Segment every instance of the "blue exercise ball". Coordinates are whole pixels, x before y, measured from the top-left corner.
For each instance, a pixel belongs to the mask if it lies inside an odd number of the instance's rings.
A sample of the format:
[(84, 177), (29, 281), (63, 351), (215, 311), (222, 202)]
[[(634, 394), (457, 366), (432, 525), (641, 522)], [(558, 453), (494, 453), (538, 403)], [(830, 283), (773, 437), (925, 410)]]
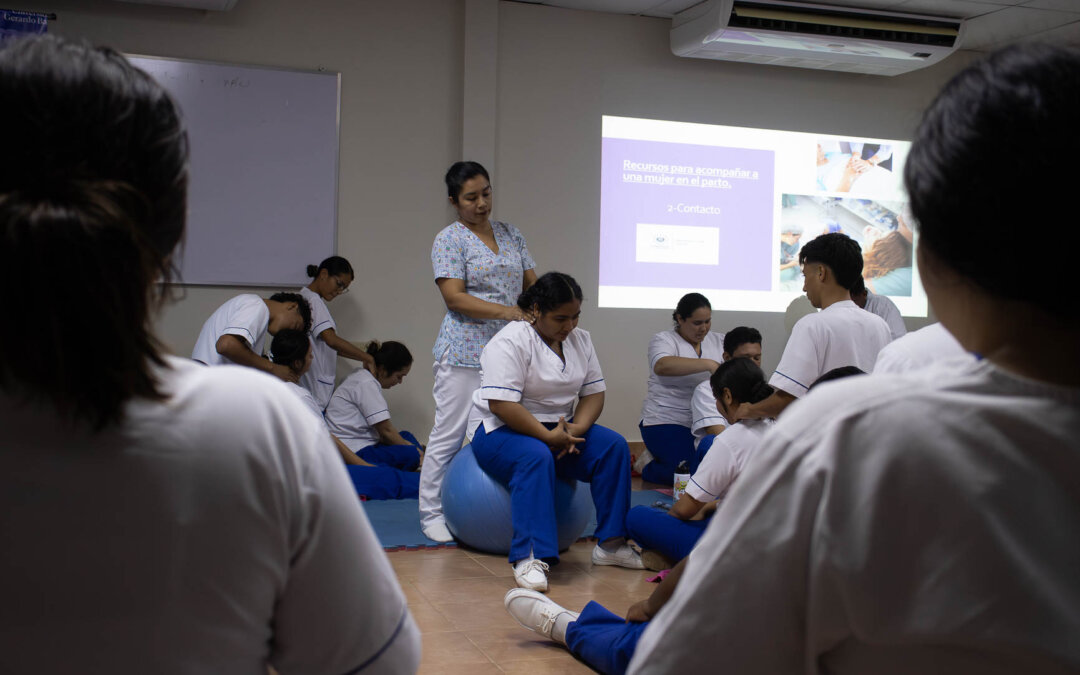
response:
[[(509, 554), (513, 532), (509, 488), (483, 471), (476, 461), (471, 445), (466, 445), (453, 458), (448, 468), (442, 487), (442, 502), (444, 515), (448, 528), (458, 541), (474, 549), (497, 554)], [(555, 483), (555, 503), (559, 551), (565, 551), (581, 536), (594, 515), (594, 509), (588, 484), (573, 480), (557, 479)]]

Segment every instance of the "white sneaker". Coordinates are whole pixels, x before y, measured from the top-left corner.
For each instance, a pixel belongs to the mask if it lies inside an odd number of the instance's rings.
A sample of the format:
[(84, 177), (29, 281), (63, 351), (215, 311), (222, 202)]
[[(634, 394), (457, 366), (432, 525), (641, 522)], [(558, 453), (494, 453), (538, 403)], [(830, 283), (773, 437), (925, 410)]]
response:
[(448, 543), (454, 540), (453, 535), (451, 534), (444, 521), (438, 521), (422, 527), (422, 532), (427, 539), (442, 543)]
[(509, 590), (504, 599), (504, 605), (509, 614), (522, 626), (561, 644), (565, 645), (565, 627), (560, 631), (555, 631), (557, 621), (561, 615), (568, 615), (568, 622), (576, 621), (580, 615), (564, 608), (542, 594), (535, 591), (518, 588)]
[(548, 564), (531, 556), (519, 561), (513, 565), (515, 581), (520, 588), (544, 592), (548, 591), (548, 582), (546, 574), (549, 568)]
[(639, 553), (628, 544), (624, 543), (617, 550), (610, 552), (604, 549), (598, 544), (594, 547), (591, 557), (592, 564), (597, 565), (606, 565), (617, 566), (632, 569), (645, 569), (645, 566)]

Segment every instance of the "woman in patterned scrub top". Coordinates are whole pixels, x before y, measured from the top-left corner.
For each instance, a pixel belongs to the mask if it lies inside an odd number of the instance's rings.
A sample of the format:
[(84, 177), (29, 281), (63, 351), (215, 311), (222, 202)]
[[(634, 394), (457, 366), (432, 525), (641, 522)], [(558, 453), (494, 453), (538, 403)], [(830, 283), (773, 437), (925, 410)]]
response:
[(480, 384), (479, 356), (487, 341), (509, 321), (528, 318), (516, 305), (516, 298), (536, 280), (535, 265), (521, 232), (512, 225), (491, 219), (492, 191), (488, 172), (476, 162), (456, 162), (448, 171), (445, 178), (450, 203), (457, 211), (459, 219), (438, 233), (434, 241), (431, 257), (435, 281), (447, 308), (433, 351), (436, 413), (421, 472), (419, 506), (423, 533), (430, 539), (441, 542), (453, 540), (442, 514), (441, 485), (449, 462), (462, 445), (471, 408), (471, 397)]

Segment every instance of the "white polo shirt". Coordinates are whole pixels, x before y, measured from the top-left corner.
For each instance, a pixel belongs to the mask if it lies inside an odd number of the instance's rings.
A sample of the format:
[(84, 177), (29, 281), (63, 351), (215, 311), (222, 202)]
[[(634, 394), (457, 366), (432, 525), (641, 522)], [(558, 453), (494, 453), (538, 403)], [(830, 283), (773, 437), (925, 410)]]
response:
[(690, 428), (692, 423), (691, 402), (694, 388), (709, 377), (709, 372), (700, 372), (682, 376), (660, 376), (653, 372), (657, 361), (668, 356), (696, 359), (702, 358), (711, 359), (719, 363), (723, 361), (723, 346), (724, 334), (712, 332), (707, 334), (700, 345), (701, 355), (697, 354), (693, 346), (673, 329), (656, 334), (650, 342), (648, 353), (649, 373), (646, 398), (643, 404), (641, 418), (644, 425), (675, 424)]
[(743, 420), (726, 428), (722, 434), (718, 435), (696, 471), (686, 485), (686, 493), (698, 501), (703, 502), (715, 501), (724, 497), (729, 489), (760, 445), (765, 434), (773, 425), (774, 421), (770, 419)]
[(308, 301), (311, 311), (311, 329), (309, 333), (313, 351), (313, 357), (309, 370), (300, 378), (300, 385), (310, 391), (322, 411), (326, 408), (334, 391), (337, 360), (337, 352), (321, 339), (320, 334), (327, 329), (336, 329), (336, 324), (330, 314), (325, 301), (316, 293), (304, 286), (298, 293)]
[(167, 368), (156, 370), (166, 401), (129, 401), (121, 425), (95, 433), (63, 423), (52, 411), (15, 405), (0, 391), (0, 427), (5, 431), (0, 463), (0, 540), (3, 547), (0, 581), (0, 671), (15, 673), (226, 673), (266, 675), (268, 663), (282, 673), (347, 673), (364, 668), (363, 673), (414, 673), (420, 658), (419, 632), (409, 615), (403, 593), (326, 430), (277, 379), (252, 369), (233, 366), (207, 368), (170, 356)]
[(579, 328), (572, 330), (562, 345), (564, 361), (543, 340), (528, 322), (515, 321), (506, 325), (490, 340), (481, 353), (481, 386), (473, 395), (473, 402), (480, 419), (472, 422), (473, 430), (482, 422), (488, 434), (504, 425), (502, 421), (490, 411), (488, 400), (518, 401), (541, 423), (557, 422), (561, 416), (568, 421), (572, 418), (578, 398), (605, 391), (606, 386), (589, 332)]
[(321, 423), (325, 426), (325, 421), (322, 410), (318, 405), (310, 391), (301, 386), (291, 382), (284, 382), (288, 389), (303, 403), (305, 407), (313, 413)]
[(881, 350), (874, 368), (874, 373), (902, 373), (920, 369), (945, 360), (968, 358), (974, 360), (973, 355), (966, 351), (947, 329), (939, 323), (934, 323), (894, 341)]
[(265, 301), (256, 294), (243, 294), (230, 299), (218, 308), (204, 323), (192, 353), (192, 359), (207, 365), (225, 365), (234, 363), (217, 352), (216, 345), (219, 338), (224, 335), (237, 335), (245, 341), (255, 354), (262, 356), (270, 317), (270, 313)]
[(706, 434), (704, 430), (708, 427), (718, 425), (728, 426), (728, 420), (718, 411), (716, 398), (713, 393), (709, 379), (707, 379), (694, 388), (691, 402), (692, 418), (691, 431), (694, 437), (694, 445), (696, 449), (702, 439)]
[(829, 673), (835, 675), (942, 673), (962, 675), (1060, 674), (1080, 672), (1080, 483), (1080, 387), (1056, 386), (1016, 376), (985, 362), (970, 361), (961, 369), (942, 374), (932, 368), (904, 375), (874, 375), (827, 383), (787, 409), (770, 431), (689, 556), (676, 591), (641, 636), (628, 671), (630, 675), (711, 672), (720, 664), (730, 673)]
[(379, 437), (374, 425), (391, 418), (379, 381), (366, 368), (360, 368), (348, 376), (335, 391), (326, 409), (325, 416), (330, 431), (355, 452), (378, 443)]
[(797, 397), (803, 396), (816, 379), (830, 370), (845, 366), (854, 366), (868, 373), (872, 371), (880, 350), (891, 341), (890, 329), (883, 319), (860, 308), (850, 299), (833, 304), (821, 311), (804, 317), (796, 323), (775, 372), (769, 381), (770, 385)]
[(882, 318), (888, 324), (893, 341), (908, 333), (900, 312), (896, 305), (887, 296), (875, 294), (868, 290), (866, 302), (864, 309)]

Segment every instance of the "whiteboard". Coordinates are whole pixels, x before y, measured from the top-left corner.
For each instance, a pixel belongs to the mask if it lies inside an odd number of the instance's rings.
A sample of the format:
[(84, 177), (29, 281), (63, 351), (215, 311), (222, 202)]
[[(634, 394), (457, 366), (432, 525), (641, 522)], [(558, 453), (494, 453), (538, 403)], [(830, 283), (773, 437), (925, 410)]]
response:
[(306, 281), (305, 267), (334, 254), (336, 241), (340, 86), (340, 74), (136, 56), (128, 56), (132, 63), (152, 76), (172, 94), (181, 108), (190, 141), (190, 182), (186, 240), (179, 255), (180, 283), (197, 285), (296, 286)]

